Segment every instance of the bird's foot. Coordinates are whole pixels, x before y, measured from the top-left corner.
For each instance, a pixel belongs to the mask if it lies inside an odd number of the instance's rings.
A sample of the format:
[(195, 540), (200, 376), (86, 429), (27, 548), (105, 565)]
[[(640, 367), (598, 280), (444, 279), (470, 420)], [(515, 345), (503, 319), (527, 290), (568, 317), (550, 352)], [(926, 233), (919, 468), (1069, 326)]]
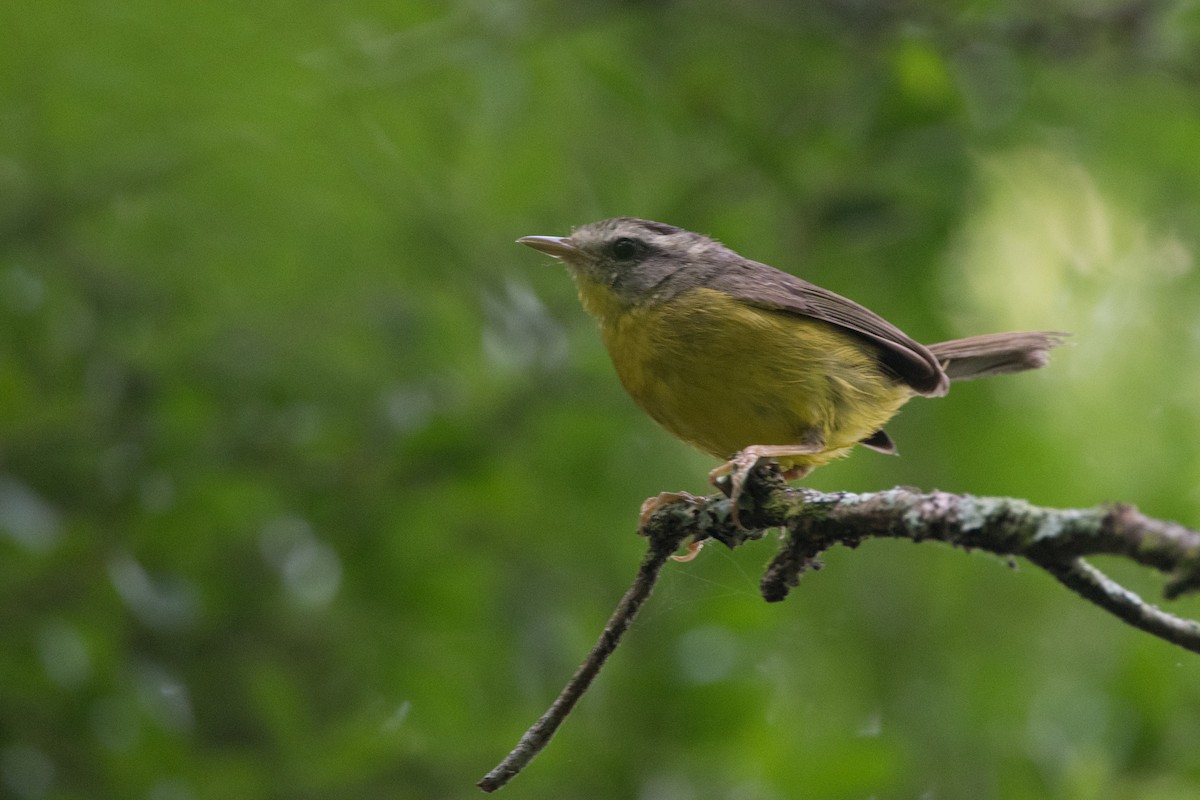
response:
[[(746, 481), (755, 468), (763, 461), (797, 456), (810, 455), (820, 450), (820, 446), (806, 445), (776, 446), (768, 445), (755, 445), (746, 448), (734, 455), (729, 461), (710, 472), (709, 479), (711, 484), (730, 498), (732, 505), (732, 520), (737, 528), (745, 530), (741, 523), (739, 514), (740, 500), (744, 490)], [(789, 467), (780, 474), (787, 480), (795, 480), (805, 476), (811, 471), (811, 467), (805, 465)]]

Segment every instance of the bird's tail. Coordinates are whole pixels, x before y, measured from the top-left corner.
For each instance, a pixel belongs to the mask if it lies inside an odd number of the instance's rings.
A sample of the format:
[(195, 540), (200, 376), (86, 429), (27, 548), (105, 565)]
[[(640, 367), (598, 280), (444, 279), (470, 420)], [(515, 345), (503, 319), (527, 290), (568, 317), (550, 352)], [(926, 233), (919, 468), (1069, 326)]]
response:
[(951, 381), (967, 380), (1040, 368), (1048, 362), (1048, 350), (1061, 345), (1069, 334), (1054, 332), (1016, 332), (983, 335), (947, 341), (930, 345), (928, 349), (936, 356)]

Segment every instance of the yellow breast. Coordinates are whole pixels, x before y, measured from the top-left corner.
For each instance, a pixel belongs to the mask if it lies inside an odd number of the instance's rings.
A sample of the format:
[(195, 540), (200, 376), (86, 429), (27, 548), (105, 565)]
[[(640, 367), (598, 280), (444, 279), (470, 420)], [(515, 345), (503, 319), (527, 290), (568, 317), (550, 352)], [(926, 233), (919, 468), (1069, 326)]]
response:
[(701, 450), (722, 459), (750, 445), (786, 445), (812, 441), (815, 433), (826, 444), (822, 453), (790, 459), (784, 466), (817, 466), (848, 453), (852, 446), (881, 428), (912, 395), (911, 389), (884, 373), (863, 342), (833, 325), (792, 314), (762, 310), (722, 293), (699, 287), (667, 302), (620, 309), (603, 293), (580, 291), (585, 307), (600, 320), (603, 339), (622, 383), (640, 406), (668, 431)]

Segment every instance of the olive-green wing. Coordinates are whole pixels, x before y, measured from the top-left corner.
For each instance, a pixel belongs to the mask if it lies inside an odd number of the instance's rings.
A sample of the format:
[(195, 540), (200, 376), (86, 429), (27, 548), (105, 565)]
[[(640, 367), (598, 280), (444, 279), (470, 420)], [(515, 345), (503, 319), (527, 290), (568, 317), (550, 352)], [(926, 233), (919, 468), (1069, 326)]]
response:
[(939, 396), (946, 393), (949, 381), (941, 365), (929, 349), (907, 336), (898, 328), (868, 309), (844, 297), (769, 266), (754, 262), (743, 262), (729, 267), (709, 280), (711, 288), (727, 292), (759, 307), (796, 314), (827, 322), (859, 336), (876, 346), (881, 362), (918, 393), (927, 396)]

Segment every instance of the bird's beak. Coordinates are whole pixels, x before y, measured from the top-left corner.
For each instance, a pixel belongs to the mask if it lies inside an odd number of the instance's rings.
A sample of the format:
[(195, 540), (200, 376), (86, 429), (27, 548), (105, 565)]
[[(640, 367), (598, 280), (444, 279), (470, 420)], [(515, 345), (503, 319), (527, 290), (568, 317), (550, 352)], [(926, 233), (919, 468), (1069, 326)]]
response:
[(565, 258), (578, 253), (579, 251), (568, 237), (544, 236), (524, 236), (515, 241), (557, 258)]

